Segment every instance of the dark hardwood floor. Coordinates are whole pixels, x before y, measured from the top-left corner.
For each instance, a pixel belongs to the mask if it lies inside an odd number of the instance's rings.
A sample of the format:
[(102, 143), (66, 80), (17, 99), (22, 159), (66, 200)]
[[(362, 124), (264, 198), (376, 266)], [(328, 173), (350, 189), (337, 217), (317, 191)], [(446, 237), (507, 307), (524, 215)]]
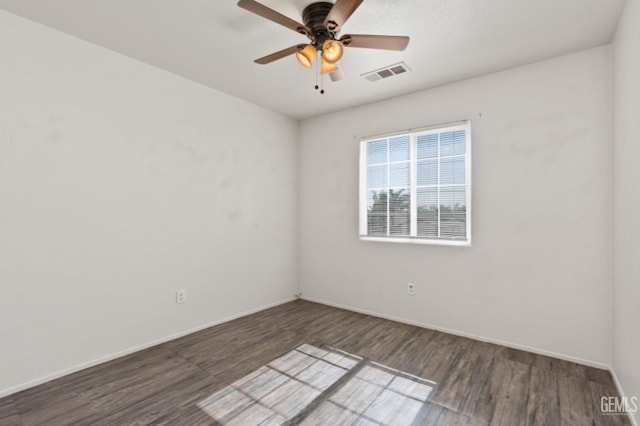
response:
[(0, 425), (97, 425), (160, 424), (183, 425), (236, 424), (306, 424), (329, 425), (349, 424), (504, 425), (630, 425), (626, 416), (601, 414), (600, 397), (618, 395), (609, 372), (561, 360), (303, 301), (295, 301), (220, 325), (47, 383), (0, 399)]

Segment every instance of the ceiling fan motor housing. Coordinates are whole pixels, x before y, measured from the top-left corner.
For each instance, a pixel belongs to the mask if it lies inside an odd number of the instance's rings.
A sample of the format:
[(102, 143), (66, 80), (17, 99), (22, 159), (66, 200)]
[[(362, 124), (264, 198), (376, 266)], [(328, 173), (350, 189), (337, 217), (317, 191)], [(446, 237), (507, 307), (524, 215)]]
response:
[[(323, 44), (326, 40), (336, 40), (337, 32), (332, 31), (323, 24), (327, 16), (334, 5), (333, 3), (325, 2), (315, 2), (304, 8), (302, 15), (304, 24), (311, 30), (311, 33), (306, 35), (310, 38), (313, 45), (317, 48), (321, 48)], [(331, 26), (331, 21), (328, 25)]]

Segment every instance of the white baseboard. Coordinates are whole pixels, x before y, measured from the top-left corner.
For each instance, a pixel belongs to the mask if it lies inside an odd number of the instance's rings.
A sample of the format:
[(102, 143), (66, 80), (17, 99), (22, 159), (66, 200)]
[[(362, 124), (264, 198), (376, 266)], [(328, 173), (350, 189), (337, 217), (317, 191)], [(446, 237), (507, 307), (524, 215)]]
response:
[(214, 326), (239, 318), (296, 300), (296, 297), (290, 298), (227, 317), (162, 338), (158, 339), (115, 353), (102, 357), (71, 367), (53, 373), (4, 390), (0, 390), (0, 398), (7, 396), (62, 377), (127, 355), (200, 331), (207, 328)]
[[(614, 369), (611, 367), (609, 370), (619, 394), (624, 399), (626, 395), (622, 386), (618, 379)], [(630, 414), (629, 414), (628, 418), (630, 419), (632, 425), (634, 426), (638, 426), (638, 424), (634, 415)]]
[(611, 370), (611, 366), (597, 362), (541, 349), (500, 340), (476, 335), (469, 333), (411, 320), (381, 313), (353, 307), (305, 296), (300, 294), (300, 299), (306, 300), (312, 302), (373, 316), (432, 330), (439, 331), (446, 333), (484, 342), (491, 343), (515, 349), (523, 350), (541, 355), (552, 357), (600, 369)]

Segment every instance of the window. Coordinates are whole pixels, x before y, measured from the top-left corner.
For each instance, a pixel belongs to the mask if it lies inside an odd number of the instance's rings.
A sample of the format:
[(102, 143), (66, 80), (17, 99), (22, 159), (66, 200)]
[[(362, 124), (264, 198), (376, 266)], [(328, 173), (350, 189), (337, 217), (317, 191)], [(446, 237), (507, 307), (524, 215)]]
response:
[(471, 238), (470, 227), (470, 125), (468, 121), (386, 136), (363, 139), (361, 143), (360, 186), (360, 239), (458, 245), (470, 245)]

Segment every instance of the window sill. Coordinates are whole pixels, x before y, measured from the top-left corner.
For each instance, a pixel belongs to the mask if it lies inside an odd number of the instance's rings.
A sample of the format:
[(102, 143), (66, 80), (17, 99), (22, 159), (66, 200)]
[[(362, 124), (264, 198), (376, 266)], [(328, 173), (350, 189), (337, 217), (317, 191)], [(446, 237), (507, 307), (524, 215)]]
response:
[(361, 236), (358, 238), (362, 241), (385, 242), (398, 243), (402, 243), (426, 245), (439, 245), (454, 246), (471, 247), (471, 240), (445, 240), (422, 238), (396, 237), (379, 237), (365, 236)]

